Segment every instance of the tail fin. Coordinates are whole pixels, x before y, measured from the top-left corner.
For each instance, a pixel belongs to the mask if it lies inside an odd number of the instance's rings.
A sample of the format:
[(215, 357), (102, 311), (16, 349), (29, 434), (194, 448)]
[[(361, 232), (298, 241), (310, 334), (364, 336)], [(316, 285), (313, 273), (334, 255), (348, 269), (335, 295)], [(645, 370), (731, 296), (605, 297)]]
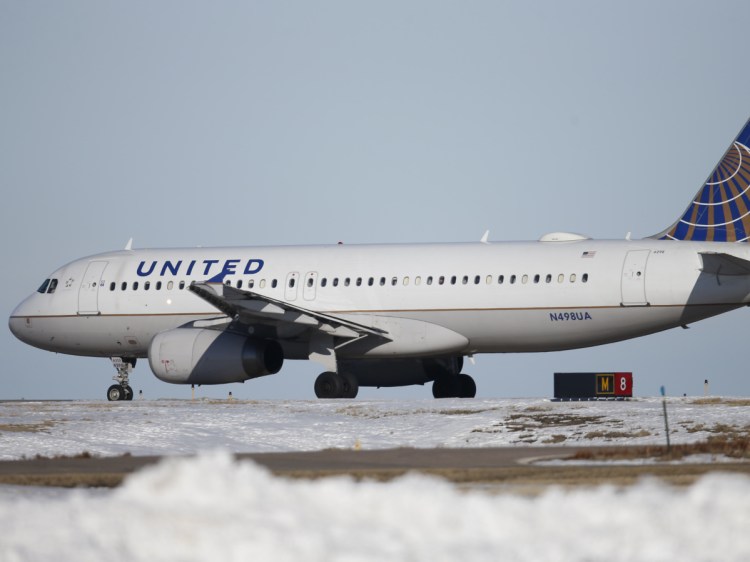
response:
[(650, 238), (662, 239), (709, 241), (747, 242), (750, 238), (750, 121), (748, 121), (681, 217), (667, 230)]

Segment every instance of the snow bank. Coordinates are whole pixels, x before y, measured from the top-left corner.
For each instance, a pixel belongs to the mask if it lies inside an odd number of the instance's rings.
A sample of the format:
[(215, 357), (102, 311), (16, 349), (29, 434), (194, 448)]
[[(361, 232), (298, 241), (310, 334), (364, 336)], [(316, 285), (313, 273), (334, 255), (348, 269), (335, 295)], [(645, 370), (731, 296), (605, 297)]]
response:
[(306, 481), (283, 480), (248, 462), (235, 462), (228, 453), (217, 452), (190, 459), (171, 459), (132, 475), (121, 488), (111, 492), (80, 490), (32, 498), (0, 493), (0, 559), (5, 561), (46, 560), (221, 560), (284, 561), (455, 560), (555, 561), (590, 560), (629, 561), (745, 561), (750, 559), (750, 478), (733, 475), (709, 475), (688, 488), (672, 488), (650, 480), (629, 488), (552, 489), (533, 499), (509, 494), (493, 496), (478, 492), (461, 492), (446, 482), (422, 476), (408, 476), (389, 483), (357, 483), (347, 478)]

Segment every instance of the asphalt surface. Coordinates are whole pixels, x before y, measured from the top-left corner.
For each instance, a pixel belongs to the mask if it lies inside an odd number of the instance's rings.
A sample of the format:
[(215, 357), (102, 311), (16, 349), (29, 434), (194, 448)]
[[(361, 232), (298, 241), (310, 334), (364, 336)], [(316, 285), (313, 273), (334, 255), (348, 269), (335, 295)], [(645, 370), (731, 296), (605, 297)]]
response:
[[(554, 459), (569, 459), (578, 452), (593, 452), (618, 448), (576, 447), (501, 447), (466, 449), (425, 449), (403, 448), (379, 450), (330, 450), (303, 452), (238, 454), (237, 459), (251, 460), (279, 476), (297, 478), (316, 478), (340, 475), (379, 480), (388, 480), (409, 472), (419, 472), (439, 476), (460, 484), (508, 487), (533, 492), (552, 484), (569, 485), (594, 485), (604, 483), (627, 485), (646, 475), (662, 478), (674, 484), (689, 484), (702, 475), (717, 470), (750, 474), (750, 462), (727, 463), (680, 464), (658, 463), (645, 464), (601, 463), (589, 465), (539, 462)], [(118, 485), (130, 474), (142, 468), (160, 461), (161, 457), (149, 456), (137, 457), (127, 456), (90, 458), (42, 458), (0, 462), (0, 483), (43, 486), (88, 487), (96, 486), (113, 487)]]

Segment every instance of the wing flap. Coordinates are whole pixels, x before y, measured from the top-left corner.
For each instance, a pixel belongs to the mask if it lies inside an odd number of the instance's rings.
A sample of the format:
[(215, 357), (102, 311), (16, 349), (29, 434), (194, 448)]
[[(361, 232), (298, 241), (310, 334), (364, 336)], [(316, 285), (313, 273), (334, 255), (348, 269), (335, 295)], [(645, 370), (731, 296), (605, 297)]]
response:
[(279, 323), (295, 324), (317, 329), (332, 336), (348, 339), (353, 339), (370, 335), (385, 339), (389, 339), (386, 331), (379, 328), (365, 325), (331, 315), (310, 310), (299, 306), (250, 291), (239, 289), (221, 283), (195, 282), (188, 287), (191, 291), (218, 309), (236, 320), (250, 324)]

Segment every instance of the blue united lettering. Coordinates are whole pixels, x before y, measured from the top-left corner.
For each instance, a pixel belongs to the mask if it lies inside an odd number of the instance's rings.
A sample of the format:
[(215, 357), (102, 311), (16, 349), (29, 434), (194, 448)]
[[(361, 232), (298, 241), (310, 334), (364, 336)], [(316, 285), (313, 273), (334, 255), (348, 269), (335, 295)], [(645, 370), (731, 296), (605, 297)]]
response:
[(189, 276), (193, 275), (194, 270), (199, 271), (206, 277), (212, 276), (210, 281), (223, 281), (224, 276), (241, 274), (246, 275), (253, 275), (261, 271), (264, 266), (264, 260), (256, 258), (244, 260), (238, 258), (221, 261), (216, 259), (194, 260), (186, 263), (181, 260), (161, 260), (141, 261), (137, 267), (137, 276), (142, 277), (148, 277), (152, 275), (157, 275), (161, 277), (182, 275)]

